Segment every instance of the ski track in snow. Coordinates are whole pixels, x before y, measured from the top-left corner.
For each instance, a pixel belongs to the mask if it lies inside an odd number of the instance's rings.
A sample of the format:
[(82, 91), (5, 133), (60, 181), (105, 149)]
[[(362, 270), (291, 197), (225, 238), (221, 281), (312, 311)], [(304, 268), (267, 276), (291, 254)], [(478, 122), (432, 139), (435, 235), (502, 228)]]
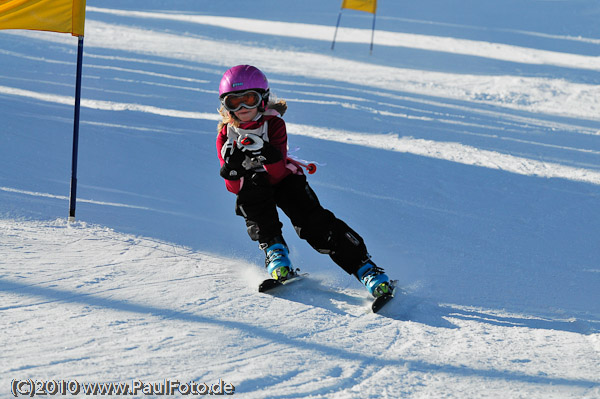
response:
[[(5, 347), (19, 348), (19, 355), (1, 364), (1, 386), (8, 387), (10, 379), (39, 374), (85, 381), (92, 374), (95, 381), (160, 381), (160, 376), (211, 383), (222, 379), (236, 385), (236, 393), (248, 398), (279, 397), (376, 398), (411, 392), (419, 397), (419, 386), (427, 385), (427, 396), (443, 398), (448, 386), (458, 386), (463, 397), (477, 397), (481, 383), (490, 391), (498, 389), (511, 398), (533, 386), (547, 397), (592, 397), (600, 392), (595, 357), (588, 354), (598, 348), (598, 336), (561, 330), (561, 321), (488, 310), (435, 304), (405, 293), (380, 316), (366, 313), (365, 295), (360, 287), (339, 290), (312, 276), (298, 284), (300, 289), (272, 296), (255, 293), (258, 271), (253, 265), (245, 265), (249, 272), (235, 276), (240, 262), (151, 239), (121, 234), (107, 228), (81, 223), (0, 220), (0, 257), (0, 291), (3, 326), (2, 342)], [(285, 304), (285, 317), (271, 317)], [(373, 344), (386, 350), (372, 353)], [(475, 346), (478, 356), (470, 354)]]

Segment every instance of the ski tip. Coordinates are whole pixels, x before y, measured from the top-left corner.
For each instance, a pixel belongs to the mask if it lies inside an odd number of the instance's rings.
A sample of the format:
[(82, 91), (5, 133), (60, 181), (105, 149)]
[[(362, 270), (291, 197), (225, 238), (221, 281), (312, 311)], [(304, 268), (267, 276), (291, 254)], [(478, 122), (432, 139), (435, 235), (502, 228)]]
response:
[(263, 293), (281, 285), (282, 284), (278, 281), (273, 279), (266, 279), (260, 284), (258, 288), (258, 292)]
[(304, 278), (308, 276), (308, 273), (300, 273), (296, 272), (300, 269), (296, 269), (298, 270), (292, 274), (288, 279), (281, 281), (270, 278), (265, 280), (260, 284), (258, 288), (258, 292), (263, 293), (267, 292), (276, 288), (285, 286), (291, 284)]

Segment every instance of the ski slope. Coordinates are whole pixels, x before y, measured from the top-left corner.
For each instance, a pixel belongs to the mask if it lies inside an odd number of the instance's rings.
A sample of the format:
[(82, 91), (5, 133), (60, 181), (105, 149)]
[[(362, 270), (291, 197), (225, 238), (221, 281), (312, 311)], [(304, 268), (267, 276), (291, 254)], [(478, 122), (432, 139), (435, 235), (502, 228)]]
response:
[[(71, 150), (76, 40), (68, 35), (29, 31), (0, 31), (0, 169), (0, 347), (0, 397), (10, 397), (15, 380), (46, 380), (128, 384), (161, 383), (232, 384), (238, 397), (249, 398), (600, 398), (600, 88), (600, 7), (593, 1), (510, 1), (499, 4), (428, 0), (416, 3), (379, 2), (374, 53), (369, 55), (372, 15), (344, 10), (334, 52), (329, 49), (340, 4), (313, 0), (256, 3), (229, 2), (227, 8), (217, 2), (88, 0), (83, 77), (77, 221), (67, 224)], [(291, 154), (319, 164), (318, 172), (308, 178), (323, 204), (362, 234), (375, 261), (401, 282), (403, 292), (378, 315), (368, 313), (369, 298), (361, 285), (299, 239), (286, 221), (284, 231), (294, 264), (311, 274), (295, 288), (272, 296), (255, 292), (264, 275), (262, 254), (248, 238), (242, 219), (234, 215), (234, 196), (225, 191), (215, 153), (217, 86), (226, 68), (245, 62), (265, 70), (275, 94), (287, 100)]]

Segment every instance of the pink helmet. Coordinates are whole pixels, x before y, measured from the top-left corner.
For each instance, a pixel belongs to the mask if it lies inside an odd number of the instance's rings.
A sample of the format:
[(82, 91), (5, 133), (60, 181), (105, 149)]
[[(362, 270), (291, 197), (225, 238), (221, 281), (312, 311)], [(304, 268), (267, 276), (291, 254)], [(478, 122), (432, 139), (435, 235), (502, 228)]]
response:
[(248, 90), (253, 89), (265, 92), (269, 92), (269, 85), (266, 76), (256, 67), (248, 65), (239, 65), (231, 68), (225, 72), (221, 80), (219, 88), (219, 94), (220, 98), (231, 92)]

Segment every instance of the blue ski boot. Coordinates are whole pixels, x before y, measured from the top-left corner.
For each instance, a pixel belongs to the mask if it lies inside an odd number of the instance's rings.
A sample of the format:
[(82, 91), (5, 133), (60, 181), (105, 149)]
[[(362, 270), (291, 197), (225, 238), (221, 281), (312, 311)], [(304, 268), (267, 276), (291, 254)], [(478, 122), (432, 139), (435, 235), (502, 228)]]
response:
[(270, 241), (274, 243), (271, 244), (261, 244), (261, 248), (265, 251), (266, 258), (265, 261), (265, 265), (269, 274), (274, 280), (284, 281), (294, 273), (292, 267), (291, 262), (288, 256), (289, 251), (282, 239)]
[(359, 279), (365, 286), (372, 296), (376, 298), (386, 295), (393, 295), (394, 288), (384, 270), (375, 265), (372, 261), (368, 260), (362, 267), (360, 267), (356, 274)]

